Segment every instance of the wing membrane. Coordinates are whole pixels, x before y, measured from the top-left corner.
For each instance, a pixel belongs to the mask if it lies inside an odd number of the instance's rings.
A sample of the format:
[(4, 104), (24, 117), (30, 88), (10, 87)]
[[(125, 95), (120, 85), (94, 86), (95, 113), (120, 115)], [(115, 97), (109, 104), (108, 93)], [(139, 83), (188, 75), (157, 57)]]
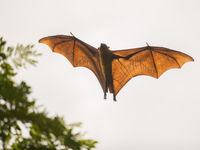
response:
[(144, 47), (140, 48), (125, 50), (117, 51), (113, 51), (113, 54), (124, 57), (125, 58), (118, 58), (113, 60), (112, 65), (113, 84), (115, 93), (117, 96), (117, 94), (124, 85), (133, 77), (140, 75), (147, 75), (156, 78), (158, 78), (166, 71), (173, 68), (179, 68), (185, 63), (189, 61), (193, 61), (193, 58), (188, 55), (181, 52), (176, 51), (172, 50), (162, 47), (151, 47), (147, 46), (149, 47)]
[(105, 80), (102, 73), (100, 66), (100, 62), (97, 49), (91, 46), (84, 42), (73, 36), (58, 35), (56, 36), (51, 36), (43, 38), (38, 42), (43, 43), (47, 45), (51, 48), (53, 52), (56, 52), (61, 54), (65, 56), (70, 62), (74, 67), (85, 67), (89, 69), (95, 74), (99, 81), (104, 91), (105, 85)]

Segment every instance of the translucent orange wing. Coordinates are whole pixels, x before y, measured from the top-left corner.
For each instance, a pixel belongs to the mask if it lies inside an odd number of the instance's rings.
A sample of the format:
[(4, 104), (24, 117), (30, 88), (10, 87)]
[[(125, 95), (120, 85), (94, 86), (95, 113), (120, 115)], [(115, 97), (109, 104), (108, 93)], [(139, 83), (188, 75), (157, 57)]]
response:
[(146, 75), (151, 76), (155, 78), (158, 78), (166, 71), (173, 68), (181, 68), (183, 64), (189, 61), (194, 61), (193, 58), (188, 55), (178, 51), (172, 50), (162, 47), (152, 47), (148, 46), (146, 47), (138, 48), (125, 50), (113, 51), (112, 50), (113, 54), (124, 57), (126, 58), (118, 58), (113, 60), (112, 65), (112, 69), (113, 81), (114, 91), (116, 95), (125, 84), (133, 77), (140, 75)]
[(61, 54), (65, 56), (70, 62), (74, 67), (85, 67), (89, 69), (95, 74), (103, 89), (104, 91), (105, 87), (105, 80), (100, 67), (100, 62), (97, 49), (91, 46), (84, 42), (73, 36), (57, 35), (55, 36), (53, 36), (45, 37), (39, 40), (40, 43), (43, 43), (47, 45), (51, 48), (53, 52), (56, 52)]

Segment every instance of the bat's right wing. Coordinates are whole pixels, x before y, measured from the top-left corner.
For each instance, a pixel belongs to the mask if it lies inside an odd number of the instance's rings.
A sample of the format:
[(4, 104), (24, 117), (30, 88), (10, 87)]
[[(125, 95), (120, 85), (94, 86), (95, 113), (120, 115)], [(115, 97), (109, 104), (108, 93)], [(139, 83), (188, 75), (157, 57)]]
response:
[(89, 69), (95, 74), (103, 89), (104, 91), (105, 89), (105, 80), (103, 74), (101, 70), (100, 62), (97, 49), (91, 46), (84, 42), (73, 36), (59, 35), (55, 35), (57, 36), (53, 36), (45, 37), (39, 40), (39, 43), (42, 43), (47, 45), (51, 48), (53, 52), (56, 52), (61, 54), (65, 56), (70, 62), (74, 67), (85, 67)]
[(173, 68), (181, 68), (181, 66), (185, 63), (189, 61), (194, 61), (193, 58), (186, 54), (177, 51), (162, 47), (154, 47), (146, 46), (148, 47), (144, 47), (138, 48), (125, 50), (113, 51), (113, 54), (120, 56), (119, 58), (113, 60), (112, 65), (112, 69), (113, 81), (114, 91), (116, 95), (125, 84), (133, 77), (140, 75), (146, 75), (151, 76), (155, 78), (158, 78), (166, 71)]

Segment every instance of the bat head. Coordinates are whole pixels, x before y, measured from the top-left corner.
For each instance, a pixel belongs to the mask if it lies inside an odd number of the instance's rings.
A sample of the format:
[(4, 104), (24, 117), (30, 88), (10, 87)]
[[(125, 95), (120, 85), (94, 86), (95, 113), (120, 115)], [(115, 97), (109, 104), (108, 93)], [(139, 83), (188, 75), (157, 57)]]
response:
[(101, 44), (99, 48), (100, 50), (104, 51), (109, 50), (109, 48), (106, 44), (102, 43)]

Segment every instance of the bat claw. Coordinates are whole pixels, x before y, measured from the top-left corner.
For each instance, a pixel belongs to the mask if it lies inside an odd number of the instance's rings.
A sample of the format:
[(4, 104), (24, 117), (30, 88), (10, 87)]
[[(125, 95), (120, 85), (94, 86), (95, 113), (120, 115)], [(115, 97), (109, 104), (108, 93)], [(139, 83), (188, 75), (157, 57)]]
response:
[(74, 37), (75, 37), (72, 33), (71, 31), (70, 34)]

